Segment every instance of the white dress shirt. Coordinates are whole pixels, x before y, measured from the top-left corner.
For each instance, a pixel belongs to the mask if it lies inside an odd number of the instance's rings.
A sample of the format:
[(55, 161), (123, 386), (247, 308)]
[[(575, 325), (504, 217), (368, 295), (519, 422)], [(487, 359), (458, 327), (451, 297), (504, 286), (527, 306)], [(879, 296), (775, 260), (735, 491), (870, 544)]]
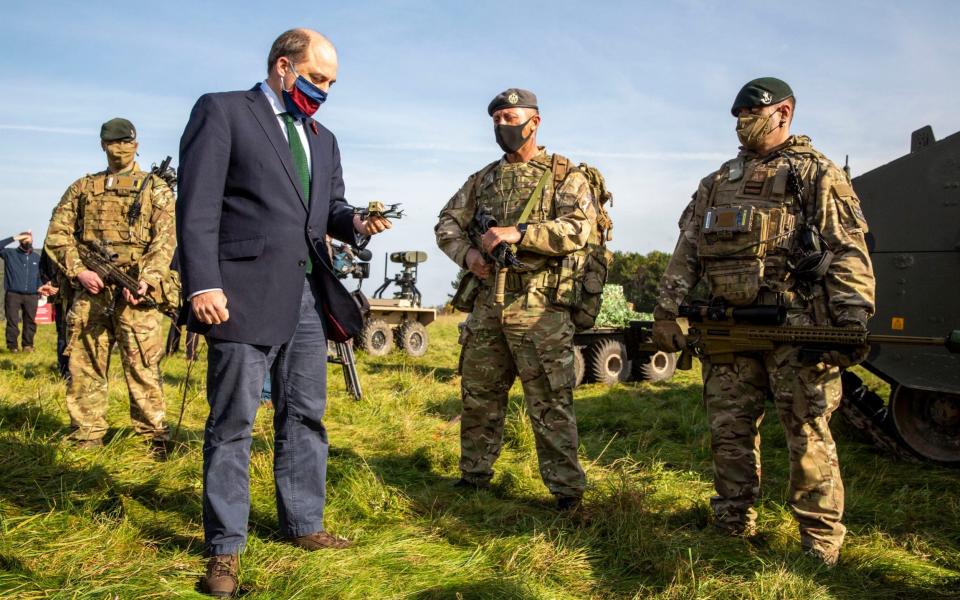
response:
[[(269, 86), (266, 81), (260, 82), (260, 89), (264, 94), (275, 114), (282, 133), (289, 145), (289, 140), (287, 137), (287, 129), (286, 124), (281, 116), (282, 113), (286, 113), (287, 111), (283, 103)], [(310, 148), (303, 121), (298, 120), (294, 120), (294, 126), (298, 134), (307, 158), (308, 171), (312, 174), (312, 165)]]

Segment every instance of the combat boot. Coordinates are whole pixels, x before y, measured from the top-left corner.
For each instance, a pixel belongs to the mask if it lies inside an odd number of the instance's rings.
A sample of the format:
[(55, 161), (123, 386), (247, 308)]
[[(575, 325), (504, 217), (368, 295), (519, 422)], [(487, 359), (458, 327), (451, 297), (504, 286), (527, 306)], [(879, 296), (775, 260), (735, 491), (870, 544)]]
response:
[(579, 512), (582, 507), (582, 497), (578, 496), (557, 496), (557, 507), (560, 512), (572, 514)]
[(458, 481), (453, 484), (454, 488), (466, 489), (475, 491), (486, 490), (490, 490), (491, 486), (490, 482), (486, 480), (478, 481), (471, 480), (461, 477)]
[(839, 548), (833, 549), (826, 549), (811, 547), (806, 547), (804, 550), (804, 554), (821, 562), (826, 567), (830, 569), (834, 568), (838, 563), (839, 559)]
[(171, 455), (173, 448), (173, 444), (170, 440), (159, 438), (155, 438), (150, 441), (150, 453), (153, 458), (159, 461), (165, 461)]
[(351, 542), (344, 538), (332, 535), (324, 531), (321, 531), (310, 534), (293, 538), (290, 540), (293, 545), (309, 551), (314, 551), (324, 549), (345, 549), (351, 546)]
[(104, 445), (103, 440), (98, 438), (99, 439), (74, 440), (73, 443), (76, 448), (85, 450), (102, 448)]
[(746, 539), (751, 539), (757, 534), (755, 523), (729, 522), (717, 520), (713, 523), (717, 530), (732, 537), (738, 537)]
[(238, 586), (238, 576), (239, 558), (237, 554), (213, 555), (207, 562), (205, 575), (200, 579), (200, 587), (201, 591), (212, 596), (222, 598), (232, 597), (236, 594)]

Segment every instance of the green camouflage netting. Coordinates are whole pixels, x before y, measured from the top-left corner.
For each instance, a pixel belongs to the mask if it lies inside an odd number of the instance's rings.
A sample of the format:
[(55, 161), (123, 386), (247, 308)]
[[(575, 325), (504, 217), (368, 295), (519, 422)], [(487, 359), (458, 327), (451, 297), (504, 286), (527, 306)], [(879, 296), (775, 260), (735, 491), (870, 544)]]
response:
[(602, 305), (596, 321), (596, 327), (622, 327), (634, 320), (652, 320), (652, 315), (647, 313), (639, 313), (634, 310), (632, 304), (625, 299), (622, 285), (608, 284), (604, 286)]

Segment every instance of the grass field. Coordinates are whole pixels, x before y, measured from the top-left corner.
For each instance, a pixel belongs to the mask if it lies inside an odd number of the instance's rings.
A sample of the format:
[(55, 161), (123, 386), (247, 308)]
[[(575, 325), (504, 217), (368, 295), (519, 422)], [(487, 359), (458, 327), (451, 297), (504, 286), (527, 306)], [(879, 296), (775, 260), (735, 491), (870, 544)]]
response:
[[(241, 585), (248, 598), (661, 598), (960, 598), (960, 471), (897, 462), (875, 451), (838, 418), (835, 424), (847, 494), (848, 539), (838, 568), (828, 571), (800, 553), (797, 529), (786, 505), (787, 461), (784, 438), (772, 409), (764, 426), (764, 493), (759, 509), (764, 546), (724, 537), (710, 527), (709, 500), (712, 491), (708, 433), (699, 400), (698, 372), (681, 373), (668, 383), (580, 387), (576, 403), (589, 486), (582, 518), (558, 517), (537, 473), (532, 431), (523, 413), (518, 385), (511, 393), (505, 448), (491, 492), (464, 493), (451, 486), (457, 477), (459, 388), (455, 319), (447, 317), (431, 326), (431, 351), (419, 360), (396, 353), (382, 359), (359, 358), (366, 398), (357, 404), (346, 397), (340, 372), (331, 370), (328, 529), (356, 540), (353, 549), (308, 554), (279, 539), (273, 500), (270, 414), (261, 414), (253, 436), (251, 538), (241, 562)], [(201, 517), (201, 441), (205, 410), (202, 363), (190, 383), (181, 452), (164, 464), (151, 460), (129, 426), (126, 396), (115, 355), (111, 383), (111, 432), (104, 450), (80, 451), (59, 440), (67, 427), (63, 384), (54, 376), (53, 327), (42, 326), (35, 355), (0, 354), (0, 596), (11, 598), (140, 598), (201, 597), (194, 588), (203, 567)], [(180, 354), (164, 363), (169, 420), (176, 421), (186, 364)]]

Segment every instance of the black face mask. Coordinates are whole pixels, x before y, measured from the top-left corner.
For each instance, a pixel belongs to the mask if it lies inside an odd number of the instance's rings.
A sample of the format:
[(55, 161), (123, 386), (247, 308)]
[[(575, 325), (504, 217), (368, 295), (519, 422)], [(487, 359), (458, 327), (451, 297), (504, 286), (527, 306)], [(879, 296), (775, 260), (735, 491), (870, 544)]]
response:
[(526, 142), (531, 135), (524, 137), (522, 133), (523, 128), (531, 121), (532, 117), (523, 123), (518, 125), (511, 125), (501, 124), (495, 125), (495, 137), (496, 141), (503, 151), (508, 154), (516, 153)]
[(20, 247), (26, 252), (27, 252), (31, 251), (33, 247), (32, 243), (26, 242), (21, 242)]

